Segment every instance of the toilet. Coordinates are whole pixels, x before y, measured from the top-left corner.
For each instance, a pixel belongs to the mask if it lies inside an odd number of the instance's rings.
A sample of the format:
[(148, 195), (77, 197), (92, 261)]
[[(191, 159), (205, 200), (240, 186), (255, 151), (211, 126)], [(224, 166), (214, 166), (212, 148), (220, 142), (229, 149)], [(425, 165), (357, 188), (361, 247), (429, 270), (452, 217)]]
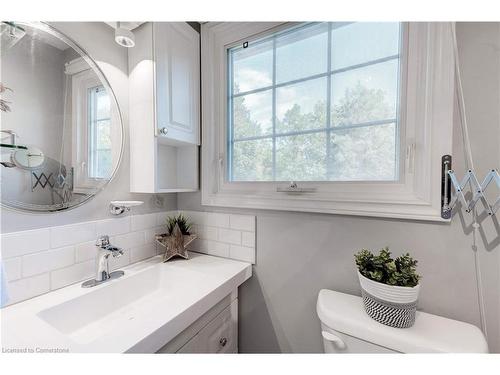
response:
[(361, 297), (324, 289), (319, 292), (317, 303), (317, 313), (320, 320), (325, 353), (488, 353), (488, 346), (485, 338), (480, 329), (473, 325), (466, 323), (418, 311), (417, 312), (415, 324), (409, 328), (394, 328), (378, 323), (366, 314)]

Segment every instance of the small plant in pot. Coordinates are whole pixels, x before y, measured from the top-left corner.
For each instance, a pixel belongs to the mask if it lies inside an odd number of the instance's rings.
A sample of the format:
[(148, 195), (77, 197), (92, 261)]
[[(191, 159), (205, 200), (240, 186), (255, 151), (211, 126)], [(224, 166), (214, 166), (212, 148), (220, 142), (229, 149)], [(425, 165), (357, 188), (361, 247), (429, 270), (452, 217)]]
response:
[(401, 328), (411, 327), (414, 323), (418, 297), (420, 287), (419, 283), (420, 277), (416, 271), (417, 262), (408, 253), (393, 259), (388, 247), (380, 250), (379, 254), (375, 255), (371, 251), (364, 249), (354, 255), (358, 271), (358, 275), (362, 291), (363, 301), (367, 314), (378, 322), (394, 327)]
[(178, 225), (180, 230), (183, 235), (188, 235), (192, 234), (190, 232), (192, 225), (188, 218), (181, 213), (180, 213), (176, 216), (174, 216), (168, 217), (166, 221), (167, 229), (168, 234), (171, 235), (172, 234), (174, 230), (176, 225)]
[(189, 258), (187, 250), (188, 245), (197, 238), (196, 234), (191, 233), (191, 229), (192, 225), (187, 217), (180, 213), (178, 215), (172, 216), (167, 218), (166, 225), (167, 233), (156, 235), (156, 242), (165, 249), (163, 257), (164, 262), (165, 262), (175, 257), (181, 257), (185, 259)]

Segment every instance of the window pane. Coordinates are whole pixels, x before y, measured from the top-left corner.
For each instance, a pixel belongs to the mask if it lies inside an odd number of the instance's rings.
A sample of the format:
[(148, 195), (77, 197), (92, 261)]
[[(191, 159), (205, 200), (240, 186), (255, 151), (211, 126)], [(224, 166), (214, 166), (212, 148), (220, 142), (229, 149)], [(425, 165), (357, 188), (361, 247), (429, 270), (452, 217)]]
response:
[(272, 90), (235, 97), (233, 99), (233, 125), (234, 139), (263, 135), (272, 133)]
[(293, 136), (278, 137), (276, 140), (276, 180), (281, 181), (321, 181), (326, 179), (326, 136), (325, 132), (316, 133)]
[(324, 23), (305, 26), (282, 35), (278, 36), (276, 42), (276, 82), (280, 83), (307, 77), (313, 75), (327, 72), (328, 40), (328, 25)]
[(272, 139), (259, 139), (261, 140), (240, 141), (233, 143), (232, 165), (233, 168), (232, 181), (268, 181), (273, 179), (272, 166)]
[(106, 119), (110, 118), (110, 101), (109, 96), (104, 88), (101, 88), (96, 95), (97, 107), (97, 119)]
[(332, 70), (339, 69), (398, 54), (399, 52), (399, 23), (388, 23), (380, 22), (374, 23), (361, 22), (344, 25), (333, 25), (332, 36)]
[(96, 123), (96, 148), (99, 149), (111, 148), (111, 127), (110, 120), (101, 120)]
[(322, 128), (326, 127), (327, 78), (326, 77), (280, 87), (276, 89), (276, 132), (281, 133)]
[(89, 115), (88, 122), (88, 178), (110, 178), (112, 171), (111, 133), (110, 106), (110, 101), (109, 96), (103, 86), (99, 86), (88, 89), (88, 111)]
[(331, 89), (332, 91), (331, 97), (332, 105), (331, 120), (333, 126), (342, 126), (347, 125), (387, 119), (394, 119), (396, 114), (398, 95), (398, 66), (399, 60), (396, 59), (385, 62), (339, 73), (332, 75)]
[(97, 151), (96, 174), (95, 178), (107, 178), (111, 177), (111, 165), (112, 161), (111, 152), (110, 148), (105, 150), (101, 150)]
[(346, 130), (338, 130), (332, 133), (331, 138), (330, 161), (330, 179), (336, 181), (365, 180), (394, 180), (397, 178), (396, 167), (396, 142), (395, 123), (390, 124), (371, 126)]
[(250, 42), (247, 48), (240, 47), (230, 50), (230, 54), (232, 61), (233, 76), (232, 91), (234, 93), (244, 92), (272, 85), (273, 46), (272, 40), (270, 41), (264, 41)]
[(107, 178), (111, 177), (112, 167), (111, 138), (110, 120), (101, 120), (95, 122), (94, 127), (93, 138), (90, 147), (91, 156), (89, 177), (94, 178)]
[(245, 48), (241, 45), (228, 50), (228, 105), (228, 130), (229, 179), (235, 181), (314, 181), (393, 180), (398, 178), (397, 136), (398, 132), (400, 23), (305, 23), (249, 43)]

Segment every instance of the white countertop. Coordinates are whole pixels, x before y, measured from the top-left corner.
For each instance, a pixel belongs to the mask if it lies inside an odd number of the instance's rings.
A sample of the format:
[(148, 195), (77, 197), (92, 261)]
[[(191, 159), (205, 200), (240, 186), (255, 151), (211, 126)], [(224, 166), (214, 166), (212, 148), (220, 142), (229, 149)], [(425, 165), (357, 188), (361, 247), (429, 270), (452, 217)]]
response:
[(124, 268), (125, 273), (123, 277), (92, 288), (82, 288), (80, 283), (1, 309), (1, 336), (3, 349), (67, 349), (71, 352), (133, 352), (154, 353), (194, 322), (219, 301), (252, 276), (252, 269), (249, 263), (194, 253), (190, 253), (190, 260), (178, 260), (162, 263), (160, 256)]

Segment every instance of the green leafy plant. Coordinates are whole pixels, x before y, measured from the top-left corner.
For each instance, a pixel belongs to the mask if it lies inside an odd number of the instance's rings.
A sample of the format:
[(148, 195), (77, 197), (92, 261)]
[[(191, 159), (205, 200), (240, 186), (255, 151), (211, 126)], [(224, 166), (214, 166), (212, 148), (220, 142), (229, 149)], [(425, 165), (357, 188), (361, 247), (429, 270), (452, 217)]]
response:
[(167, 218), (167, 231), (169, 235), (173, 232), (174, 228), (177, 223), (183, 235), (190, 235), (190, 231), (192, 224), (193, 223), (189, 222), (189, 218), (185, 216), (181, 213), (176, 216), (172, 216)]
[(411, 287), (417, 286), (421, 277), (416, 272), (417, 260), (415, 260), (407, 253), (393, 260), (388, 247), (381, 249), (378, 255), (374, 255), (371, 251), (364, 249), (355, 254), (355, 259), (359, 272), (364, 276), (372, 280), (389, 285)]
[[(11, 103), (1, 98), (0, 99), (0, 111), (5, 112), (10, 112), (11, 110), (9, 105)], [(0, 94), (2, 94), (8, 91), (12, 92), (12, 89), (11, 89), (0, 82)]]

